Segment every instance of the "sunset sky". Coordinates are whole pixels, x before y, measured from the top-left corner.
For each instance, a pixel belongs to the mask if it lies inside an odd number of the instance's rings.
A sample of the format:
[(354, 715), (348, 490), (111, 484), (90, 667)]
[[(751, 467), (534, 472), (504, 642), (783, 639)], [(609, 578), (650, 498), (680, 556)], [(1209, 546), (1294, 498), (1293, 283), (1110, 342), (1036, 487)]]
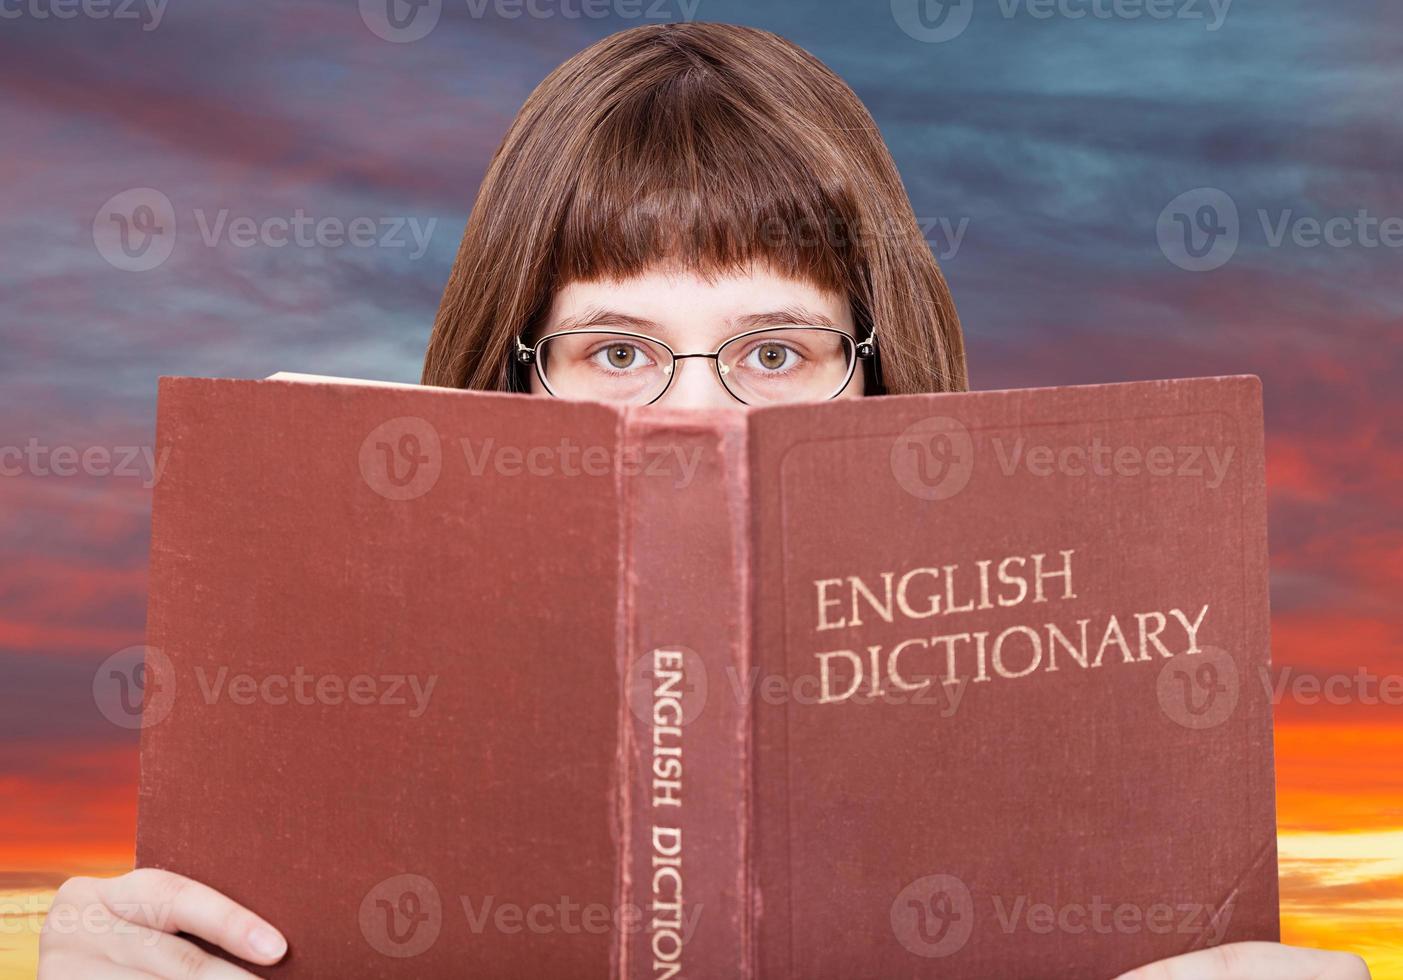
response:
[[(0, 443), (36, 460), (0, 474), (0, 980), (34, 975), (39, 921), (56, 884), (75, 873), (116, 874), (132, 865), (137, 734), (111, 725), (93, 703), (93, 673), (106, 657), (143, 641), (149, 516), (156, 377), (166, 374), (260, 377), (281, 369), (412, 382), (463, 225), (489, 158), (526, 95), (558, 62), (604, 34), (664, 18), (729, 21), (769, 28), (804, 46), (844, 77), (868, 105), (889, 144), (951, 285), (965, 326), (973, 387), (1000, 388), (1239, 373), (1260, 375), (1266, 401), (1274, 660), (1285, 693), (1276, 709), (1283, 933), (1286, 941), (1358, 950), (1382, 980), (1403, 980), (1403, 703), (1377, 694), (1403, 691), (1403, 342), (1403, 5), (1391, 0), (1174, 0), (1183, 17), (1101, 16), (1090, 0), (1053, 5), (977, 0), (967, 26), (956, 3), (942, 23), (903, 0), (779, 4), (754, 0), (615, 0), (582, 10), (579, 0), (537, 0), (535, 17), (499, 0), (428, 0), (433, 29), (414, 41), (389, 26), (375, 0), (141, 0), (119, 16), (53, 17), (47, 0), (0, 5)], [(94, 225), (116, 195), (142, 188), (138, 204), (169, 202), (176, 218), (165, 261), (141, 272)], [(297, 217), (372, 220), (373, 243), (244, 244), (234, 221)], [(1174, 241), (1173, 229), (1227, 199), (1237, 214), (1237, 247), (1209, 254), (1215, 269)], [(57, 448), (103, 449), (116, 472), (56, 475)], [(1348, 694), (1327, 704), (1291, 693), (1299, 677), (1349, 677)], [(1311, 230), (1336, 218), (1328, 241)]]

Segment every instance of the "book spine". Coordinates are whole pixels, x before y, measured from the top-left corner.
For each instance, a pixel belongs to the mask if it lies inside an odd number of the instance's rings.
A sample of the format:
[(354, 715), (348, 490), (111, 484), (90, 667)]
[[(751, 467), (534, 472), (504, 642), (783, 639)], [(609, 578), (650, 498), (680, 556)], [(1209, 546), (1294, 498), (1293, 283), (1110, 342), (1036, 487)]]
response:
[(657, 980), (693, 976), (751, 977), (748, 846), (750, 825), (748, 684), (751, 670), (748, 643), (749, 501), (745, 483), (746, 435), (743, 416), (735, 412), (677, 414), (651, 409), (624, 412), (620, 442), (621, 560), (619, 675), (622, 687), (618, 785), (620, 849), (617, 975), (625, 980)]

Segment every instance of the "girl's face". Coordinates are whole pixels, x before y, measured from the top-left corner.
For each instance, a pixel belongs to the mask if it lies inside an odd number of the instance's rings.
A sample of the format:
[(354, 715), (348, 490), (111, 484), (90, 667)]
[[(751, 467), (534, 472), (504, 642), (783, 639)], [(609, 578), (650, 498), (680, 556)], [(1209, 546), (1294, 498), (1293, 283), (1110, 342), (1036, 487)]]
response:
[[(718, 276), (710, 282), (689, 271), (660, 267), (623, 280), (568, 283), (556, 292), (540, 335), (583, 329), (621, 330), (649, 336), (664, 342), (677, 354), (715, 352), (725, 341), (741, 333), (763, 327), (830, 326), (853, 336), (855, 331), (848, 299), (805, 282), (787, 278), (757, 263), (743, 273)], [(727, 391), (718, 377), (716, 362), (706, 358), (677, 359), (671, 381), (657, 404), (685, 408), (739, 408), (742, 404)], [(860, 397), (863, 393), (863, 373), (859, 368), (837, 397)], [(534, 371), (531, 377), (531, 393), (548, 395)], [(749, 356), (774, 358), (787, 356), (773, 349)]]

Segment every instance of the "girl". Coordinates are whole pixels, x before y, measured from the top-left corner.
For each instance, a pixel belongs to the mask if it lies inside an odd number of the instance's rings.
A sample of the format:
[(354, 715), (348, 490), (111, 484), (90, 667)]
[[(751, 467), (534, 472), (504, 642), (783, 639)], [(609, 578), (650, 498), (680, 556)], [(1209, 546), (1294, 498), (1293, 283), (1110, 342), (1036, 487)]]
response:
[[(421, 382), (431, 385), (521, 391), (543, 396), (691, 406), (757, 404), (879, 394), (962, 390), (967, 387), (962, 336), (949, 291), (913, 216), (898, 174), (874, 123), (852, 91), (811, 55), (772, 34), (738, 26), (695, 23), (640, 27), (607, 38), (563, 63), (533, 92), (492, 160), (457, 255), (428, 348)], [(39, 977), (50, 978), (249, 977), (241, 968), (206, 954), (176, 932), (200, 937), (253, 964), (276, 964), (287, 944), (273, 926), (202, 884), (159, 870), (141, 869), (111, 880), (72, 879), (59, 890), (42, 940)], [(1197, 951), (1128, 974), (1139, 980), (1365, 980), (1369, 971), (1358, 957), (1258, 942)]]

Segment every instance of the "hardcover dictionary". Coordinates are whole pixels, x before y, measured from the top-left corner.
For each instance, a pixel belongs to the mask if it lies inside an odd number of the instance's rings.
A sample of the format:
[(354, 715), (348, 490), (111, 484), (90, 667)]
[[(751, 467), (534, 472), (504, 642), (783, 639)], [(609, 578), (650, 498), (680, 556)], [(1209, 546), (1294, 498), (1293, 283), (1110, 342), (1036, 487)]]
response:
[(162, 379), (157, 442), (170, 458), (155, 492), (137, 861), (200, 879), (273, 921), (291, 941), (285, 962), (257, 972), (277, 977), (960, 978), (999, 980), (1102, 977), (1209, 944), (1278, 938), (1262, 432), (1259, 382), (1245, 377), (866, 399), (729, 411), (677, 411), (278, 375), (268, 381)]

